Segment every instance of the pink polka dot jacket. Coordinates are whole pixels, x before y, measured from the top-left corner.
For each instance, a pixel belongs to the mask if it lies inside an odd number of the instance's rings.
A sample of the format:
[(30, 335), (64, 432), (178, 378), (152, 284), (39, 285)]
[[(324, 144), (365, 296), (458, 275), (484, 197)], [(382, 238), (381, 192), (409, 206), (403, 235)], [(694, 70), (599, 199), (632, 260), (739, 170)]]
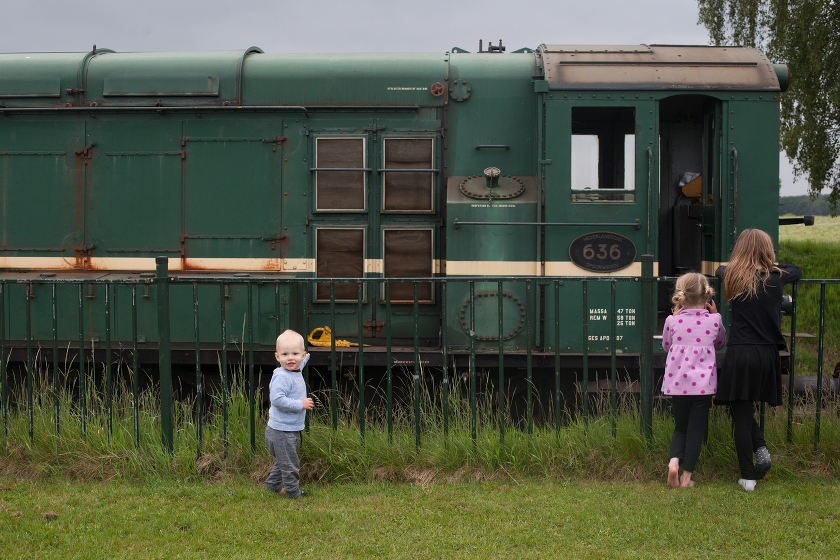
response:
[(726, 344), (726, 331), (719, 313), (713, 314), (704, 309), (684, 309), (677, 315), (672, 315), (666, 318), (662, 339), (663, 349), (667, 351), (665, 373), (661, 391), (668, 395), (706, 395), (715, 393), (717, 385), (717, 372), (715, 351), (723, 348)]

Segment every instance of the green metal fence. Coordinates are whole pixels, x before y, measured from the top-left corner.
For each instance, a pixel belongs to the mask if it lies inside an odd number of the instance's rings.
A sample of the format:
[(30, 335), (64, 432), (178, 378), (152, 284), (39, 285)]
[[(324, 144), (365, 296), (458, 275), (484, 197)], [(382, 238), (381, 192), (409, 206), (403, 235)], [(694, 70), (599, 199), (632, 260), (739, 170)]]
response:
[[(658, 283), (672, 281), (676, 278), (653, 277), (653, 257), (644, 255), (641, 277), (461, 277), (388, 279), (379, 278), (337, 279), (254, 277), (168, 277), (166, 257), (158, 258), (155, 279), (68, 279), (45, 277), (14, 281), (0, 280), (0, 405), (5, 434), (9, 416), (8, 342), (6, 334), (8, 288), (12, 284), (25, 284), (25, 387), (26, 407), (29, 423), (29, 439), (33, 439), (33, 347), (31, 303), (34, 285), (50, 286), (52, 301), (52, 368), (55, 432), (59, 436), (58, 315), (57, 285), (78, 285), (79, 348), (85, 349), (84, 292), (86, 283), (104, 286), (105, 353), (104, 372), (108, 438), (112, 435), (111, 402), (114, 383), (112, 369), (111, 310), (115, 289), (131, 290), (132, 346), (133, 372), (138, 372), (137, 300), (138, 284), (151, 282), (157, 294), (161, 419), (161, 443), (171, 452), (173, 445), (173, 402), (169, 296), (171, 289), (192, 289), (196, 372), (196, 425), (199, 456), (202, 444), (202, 419), (204, 411), (199, 323), (199, 285), (219, 286), (219, 300), (208, 304), (221, 306), (220, 339), (227, 341), (226, 290), (231, 284), (244, 285), (247, 291), (246, 338), (243, 342), (242, 355), (247, 356), (250, 446), (256, 450), (254, 349), (252, 287), (259, 283), (274, 283), (279, 294), (279, 284), (302, 284), (309, 289), (317, 283), (329, 285), (330, 327), (336, 333), (336, 285), (357, 284), (358, 340), (364, 340), (363, 305), (365, 286), (383, 290), (387, 317), (391, 317), (391, 289), (394, 284), (413, 283), (413, 355), (414, 429), (416, 446), (422, 446), (420, 391), (421, 383), (418, 286), (423, 283), (439, 285), (442, 317), (446, 318), (446, 292), (454, 285), (468, 285), (470, 306), (476, 301), (475, 284), (496, 283), (498, 292), (498, 407), (495, 413), (502, 442), (511, 420), (506, 417), (505, 358), (514, 353), (504, 348), (502, 290), (506, 283), (524, 283), (526, 287), (526, 343), (524, 351), (527, 381), (526, 429), (530, 433), (534, 427), (532, 360), (533, 353), (531, 292), (538, 284), (553, 292), (555, 309), (545, 315), (555, 322), (553, 403), (555, 429), (562, 430), (560, 391), (561, 369), (559, 356), (561, 331), (560, 288), (564, 283), (580, 283), (582, 295), (582, 341), (588, 341), (588, 290), (594, 283), (607, 283), (610, 291), (609, 317), (615, 317), (617, 283), (638, 281), (641, 286), (641, 338), (638, 357), (640, 397), (640, 433), (651, 439), (654, 395), (653, 354), (662, 353), (660, 347), (653, 347), (656, 327), (655, 294)], [(800, 284), (820, 284), (819, 357), (817, 372), (814, 445), (818, 446), (823, 387), (823, 372), (825, 293), (827, 284), (840, 284), (840, 280), (801, 280)], [(468, 372), (471, 435), (475, 442), (477, 433), (475, 313), (471, 313)], [(450, 346), (447, 342), (447, 329), (442, 324), (440, 346), (442, 382), (440, 386), (445, 436), (449, 431)], [(392, 334), (389, 320), (385, 325), (386, 381), (386, 413), (389, 441), (393, 436)], [(337, 346), (333, 335), (330, 350), (329, 417), (334, 429), (338, 426)], [(615, 436), (617, 407), (616, 326), (613, 319), (610, 329), (610, 415)], [(365, 345), (359, 344), (357, 351), (359, 430), (362, 443), (365, 437)], [(229, 431), (228, 344), (222, 344), (219, 351), (225, 442)], [(83, 350), (76, 357), (79, 368), (81, 436), (86, 438), (87, 407), (85, 393), (87, 352)], [(787, 438), (792, 439), (796, 337), (791, 337)], [(588, 343), (583, 343), (580, 354), (583, 393), (586, 397), (590, 370)], [(139, 446), (138, 375), (133, 375), (134, 443)], [(791, 331), (796, 333), (797, 285), (793, 285)], [(587, 422), (590, 415), (588, 398), (582, 398), (582, 416)], [(274, 316), (279, 330), (280, 304), (277, 297)], [(302, 324), (299, 329), (309, 333), (309, 324)], [(304, 377), (309, 386), (308, 367)], [(765, 408), (761, 406), (762, 426)]]

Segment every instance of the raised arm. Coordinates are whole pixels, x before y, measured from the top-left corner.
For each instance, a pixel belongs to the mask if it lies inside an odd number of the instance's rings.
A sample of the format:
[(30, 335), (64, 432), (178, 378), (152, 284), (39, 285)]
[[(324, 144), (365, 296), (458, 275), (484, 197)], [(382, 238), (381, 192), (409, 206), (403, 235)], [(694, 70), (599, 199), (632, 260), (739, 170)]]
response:
[(781, 273), (780, 278), (783, 284), (795, 282), (802, 278), (802, 269), (795, 265), (783, 264), (777, 264), (778, 268), (782, 270), (782, 275)]

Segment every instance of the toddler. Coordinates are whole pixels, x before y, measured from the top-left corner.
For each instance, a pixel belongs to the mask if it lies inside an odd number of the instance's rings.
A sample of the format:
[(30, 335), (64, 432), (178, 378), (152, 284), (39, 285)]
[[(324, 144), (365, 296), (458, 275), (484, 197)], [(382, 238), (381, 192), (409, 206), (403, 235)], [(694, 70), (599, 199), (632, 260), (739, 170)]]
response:
[[(673, 314), (666, 319), (662, 339), (663, 349), (668, 351), (662, 392), (670, 396), (675, 425), (671, 446), (667, 483), (668, 487), (693, 487), (694, 483), (691, 478), (699, 456), (707, 425), (710, 407), (717, 385), (715, 351), (725, 347), (726, 332), (713, 300), (714, 291), (703, 274), (688, 273), (678, 277), (672, 299), (674, 305)], [(679, 464), (683, 463), (683, 474), (679, 476)]]

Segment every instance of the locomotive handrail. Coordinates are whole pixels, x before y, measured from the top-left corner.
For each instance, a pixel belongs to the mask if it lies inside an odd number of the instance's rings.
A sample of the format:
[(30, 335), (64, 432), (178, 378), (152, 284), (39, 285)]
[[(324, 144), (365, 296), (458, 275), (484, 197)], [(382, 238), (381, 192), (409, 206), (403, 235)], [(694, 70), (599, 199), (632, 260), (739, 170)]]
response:
[[(639, 277), (627, 276), (484, 276), (479, 277), (471, 276), (422, 277), (412, 278), (301, 278), (266, 276), (248, 276), (244, 277), (222, 276), (182, 276), (168, 276), (169, 281), (177, 284), (191, 282), (214, 284), (221, 282), (235, 284), (244, 284), (257, 282), (270, 283), (365, 283), (439, 283), (467, 281), (496, 282), (521, 282), (529, 280), (540, 282), (558, 279), (573, 281), (604, 282), (637, 282)], [(37, 278), (23, 279), (0, 279), (0, 284), (95, 284), (99, 285), (114, 284), (154, 284), (157, 278), (151, 277), (125, 278), (59, 278), (48, 276), (42, 276)], [(840, 284), (840, 279), (799, 279), (796, 284)], [(660, 282), (664, 281), (671, 282), (676, 280), (678, 276), (653, 276), (654, 281)], [(719, 281), (712, 277), (708, 277), (714, 282)]]
[(387, 172), (421, 172), (438, 173), (441, 171), (438, 169), (413, 169), (408, 168), (404, 169), (377, 169), (376, 171), (380, 173)]
[(648, 163), (647, 214), (647, 252), (649, 255), (652, 251), (651, 224), (653, 219), (652, 212), (652, 155), (652, 148), (646, 148)]
[(147, 111), (151, 112), (172, 111), (186, 111), (190, 112), (211, 110), (215, 111), (246, 110), (268, 110), (275, 111), (292, 110), (303, 111), (308, 119), (309, 115), (308, 109), (304, 106), (258, 105), (199, 105), (197, 106), (92, 106), (50, 107), (0, 107), (0, 114), (7, 112), (30, 113), (68, 111), (72, 112), (103, 111)]
[[(171, 270), (167, 280), (173, 284), (184, 284), (188, 283), (209, 284), (227, 283), (232, 284), (267, 283), (293, 284), (330, 283), (340, 284), (355, 283), (369, 284), (384, 283), (425, 283), (444, 284), (448, 282), (521, 282), (530, 281), (543, 282), (559, 279), (571, 281), (608, 282), (639, 282), (638, 277), (632, 276), (468, 276), (456, 276), (385, 278), (331, 278), (303, 277), (251, 276), (173, 276)], [(154, 276), (131, 278), (59, 278), (52, 276), (42, 276), (37, 278), (21, 279), (0, 279), (0, 285), (13, 284), (94, 284), (98, 285), (141, 284), (154, 284), (159, 280)], [(840, 283), (839, 279), (825, 281), (829, 283)], [(665, 277), (654, 277), (655, 280), (668, 279)], [(807, 279), (798, 282), (809, 282)], [(41, 273), (45, 275), (55, 273)]]
[(374, 168), (309, 168), (310, 172), (323, 171), (357, 171), (372, 172)]
[(509, 145), (494, 145), (485, 144), (481, 145), (477, 145), (475, 150), (482, 149), (505, 149), (507, 150), (511, 149)]
[(570, 189), (573, 194), (584, 194), (603, 193), (607, 194), (622, 193), (635, 192), (631, 189), (619, 188), (594, 188), (586, 187), (582, 189)]
[(630, 226), (634, 227), (638, 230), (641, 229), (641, 220), (637, 219), (632, 222), (616, 222), (612, 223), (604, 222), (513, 222), (470, 222), (460, 221), (457, 217), (453, 221), (454, 228), (457, 230), (461, 225), (496, 225), (551, 226), (576, 226), (599, 227), (617, 227)]
[(733, 245), (737, 235), (737, 219), (738, 197), (738, 151), (734, 146), (731, 151), (733, 158), (733, 202), (732, 206), (733, 238)]

